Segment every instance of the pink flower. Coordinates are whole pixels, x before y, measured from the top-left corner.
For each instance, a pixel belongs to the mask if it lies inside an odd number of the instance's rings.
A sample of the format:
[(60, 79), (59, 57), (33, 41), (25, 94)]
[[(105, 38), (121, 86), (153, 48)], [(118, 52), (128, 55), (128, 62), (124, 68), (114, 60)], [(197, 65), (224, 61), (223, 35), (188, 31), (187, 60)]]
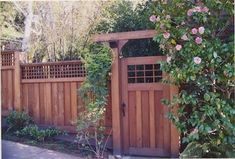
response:
[(191, 15), (195, 12), (206, 12), (206, 14), (209, 10), (207, 7), (197, 6), (193, 8), (192, 8), (187, 11), (187, 15), (189, 16), (193, 16)]
[(197, 34), (198, 30), (195, 28), (194, 28), (191, 30), (192, 34)]
[(187, 35), (185, 33), (181, 38), (182, 40), (187, 41), (188, 39)]
[(170, 33), (168, 32), (164, 32), (163, 35), (164, 38), (167, 39), (170, 37)]
[(153, 15), (149, 17), (149, 20), (152, 22), (156, 22), (157, 20), (156, 16), (154, 15)]
[(199, 57), (194, 57), (193, 60), (195, 64), (200, 64), (202, 59)]
[(168, 64), (169, 62), (170, 64), (170, 62), (172, 58), (169, 56), (168, 55), (166, 60)]
[(187, 12), (188, 17), (189, 16), (192, 16), (193, 12), (192, 8), (191, 10), (190, 8)]
[(180, 51), (182, 49), (182, 45), (177, 44), (175, 48), (176, 48), (177, 51)]
[(206, 13), (210, 10), (206, 7), (202, 7), (201, 10), (202, 12), (206, 12)]
[(205, 30), (206, 29), (202, 26), (198, 28), (198, 32), (201, 34), (203, 34)]
[(198, 6), (193, 9), (195, 13), (196, 12), (202, 12), (201, 8), (202, 7)]
[(197, 44), (201, 44), (202, 42), (202, 38), (198, 37), (195, 39), (195, 41)]

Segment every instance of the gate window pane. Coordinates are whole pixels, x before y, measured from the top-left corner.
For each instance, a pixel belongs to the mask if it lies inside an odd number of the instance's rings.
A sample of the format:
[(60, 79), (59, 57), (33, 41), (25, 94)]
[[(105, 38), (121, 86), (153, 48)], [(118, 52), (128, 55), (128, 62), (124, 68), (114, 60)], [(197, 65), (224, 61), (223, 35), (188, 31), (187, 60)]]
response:
[(137, 83), (144, 83), (144, 78), (137, 78)]
[(162, 71), (160, 69), (160, 64), (147, 64), (143, 65), (128, 65), (128, 73), (127, 71), (128, 79), (128, 83), (153, 83), (160, 82), (162, 78)]
[(147, 73), (144, 75), (149, 76), (153, 76), (153, 71), (148, 71), (144, 72)]
[(151, 64), (147, 64), (149, 65), (145, 65), (145, 70), (152, 70), (153, 69), (153, 65)]
[(133, 70), (135, 70), (135, 65), (128, 65), (128, 71)]
[(144, 76), (144, 72), (142, 71), (138, 71), (137, 74), (137, 76), (142, 76), (143, 77)]
[(128, 72), (128, 77), (135, 77), (135, 72)]
[(139, 70), (144, 70), (144, 65), (136, 65), (136, 69)]

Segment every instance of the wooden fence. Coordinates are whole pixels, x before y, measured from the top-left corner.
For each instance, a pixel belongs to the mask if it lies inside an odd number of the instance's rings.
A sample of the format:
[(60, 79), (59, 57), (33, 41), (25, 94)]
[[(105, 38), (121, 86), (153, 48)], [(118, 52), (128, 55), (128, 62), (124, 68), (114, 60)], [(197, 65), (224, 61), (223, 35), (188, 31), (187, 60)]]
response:
[[(83, 63), (80, 61), (52, 62), (46, 63), (20, 64), (20, 52), (1, 52), (1, 76), (2, 74), (1, 82), (2, 86), (1, 90), (2, 108), (3, 115), (12, 110), (26, 111), (35, 121), (35, 122), (41, 125), (53, 125), (73, 132), (75, 131), (75, 127), (74, 123), (76, 122), (79, 112), (83, 111), (84, 105), (82, 100), (78, 94), (78, 90), (85, 78), (86, 72)], [(111, 127), (112, 123), (110, 99), (108, 104), (105, 119), (105, 127)]]

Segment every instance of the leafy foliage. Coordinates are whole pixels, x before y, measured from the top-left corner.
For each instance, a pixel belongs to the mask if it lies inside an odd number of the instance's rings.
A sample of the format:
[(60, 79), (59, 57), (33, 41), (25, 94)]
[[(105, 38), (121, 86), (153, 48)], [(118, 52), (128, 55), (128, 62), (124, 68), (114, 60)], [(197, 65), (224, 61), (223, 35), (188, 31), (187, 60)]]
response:
[(25, 127), (21, 130), (16, 132), (17, 136), (22, 136), (32, 138), (33, 140), (42, 141), (44, 142), (45, 140), (46, 139), (65, 133), (60, 130), (53, 128), (49, 128), (42, 130), (39, 129), (37, 125), (29, 125)]
[(7, 116), (6, 120), (8, 127), (9, 127), (7, 131), (15, 132), (15, 131), (23, 129), (24, 127), (28, 125), (33, 123), (33, 121), (31, 117), (29, 116), (24, 112), (21, 112), (13, 111)]
[[(189, 145), (188, 149), (200, 149), (201, 153), (201, 157), (213, 157), (212, 151), (217, 151), (221, 158), (225, 154), (218, 151), (224, 145), (234, 150), (235, 138), (235, 112), (233, 95), (234, 89), (234, 69), (233, 65), (234, 61), (234, 45), (233, 40), (234, 34), (232, 29), (233, 21), (233, 2), (229, 0), (211, 1), (206, 0), (195, 3), (194, 1), (173, 0), (171, 1), (159, 1), (155, 2), (153, 13), (151, 21), (156, 24), (156, 30), (158, 34), (154, 39), (159, 43), (161, 48), (167, 56), (167, 62), (162, 62), (162, 70), (170, 74), (170, 79), (165, 79), (165, 82), (177, 85), (180, 88), (179, 93), (172, 101), (164, 100), (163, 103), (173, 109), (178, 105), (179, 107), (176, 113), (170, 112), (168, 114), (169, 119), (175, 124), (182, 136), (182, 142), (187, 144), (195, 141), (199, 145)], [(206, 143), (207, 151), (207, 155), (201, 151)]]

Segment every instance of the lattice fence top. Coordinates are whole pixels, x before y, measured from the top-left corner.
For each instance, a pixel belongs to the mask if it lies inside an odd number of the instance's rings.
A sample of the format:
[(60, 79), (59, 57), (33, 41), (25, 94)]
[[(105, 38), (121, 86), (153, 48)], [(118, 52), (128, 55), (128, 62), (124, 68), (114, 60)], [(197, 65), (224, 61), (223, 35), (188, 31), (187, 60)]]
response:
[(85, 77), (86, 75), (86, 73), (84, 65), (81, 61), (68, 61), (64, 62), (56, 62), (32, 64), (21, 64), (21, 69), (22, 79), (45, 79), (62, 78), (81, 77)]
[(14, 66), (15, 64), (15, 56), (14, 52), (1, 52), (1, 65), (4, 66)]

